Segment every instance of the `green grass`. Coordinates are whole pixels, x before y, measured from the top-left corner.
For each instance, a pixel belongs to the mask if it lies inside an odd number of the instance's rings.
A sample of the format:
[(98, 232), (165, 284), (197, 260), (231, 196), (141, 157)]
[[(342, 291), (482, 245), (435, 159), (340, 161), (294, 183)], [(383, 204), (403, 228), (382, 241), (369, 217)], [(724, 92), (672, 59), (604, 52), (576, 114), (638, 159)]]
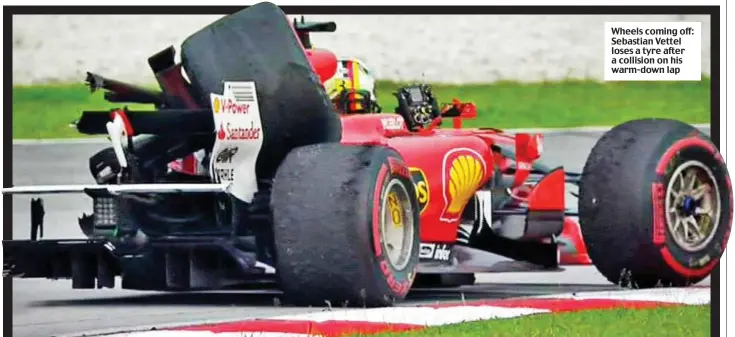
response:
[[(709, 77), (699, 82), (612, 82), (570, 81), (526, 84), (513, 82), (504, 82), (458, 86), (435, 84), (434, 91), (441, 102), (450, 102), (454, 97), (477, 103), (479, 118), (467, 122), (465, 126), (491, 126), (501, 128), (554, 127), (567, 127), (613, 125), (633, 118), (650, 117), (666, 117), (678, 119), (690, 123), (709, 123), (710, 113)], [(83, 84), (56, 84), (39, 86), (14, 86), (13, 91), (13, 138), (63, 138), (81, 136), (68, 124), (78, 117), (82, 110), (108, 109), (117, 106), (104, 101), (101, 91), (91, 95)], [(395, 99), (392, 94), (400, 84), (391, 82), (378, 82), (379, 103), (385, 111), (392, 111), (395, 106)], [(152, 107), (131, 105), (130, 109), (149, 109)]]
[[(91, 94), (85, 85), (73, 85), (18, 86), (13, 87), (12, 104), (13, 108), (12, 115), (13, 139), (31, 139), (84, 137), (68, 124), (79, 118), (83, 110), (105, 110), (122, 105), (117, 105), (105, 101), (101, 91)], [(129, 105), (130, 109), (153, 109), (152, 105)]]
[(663, 308), (633, 310), (629, 309), (597, 310), (558, 314), (543, 314), (514, 318), (472, 322), (434, 327), (416, 331), (387, 333), (370, 335), (374, 337), (431, 337), (437, 336), (456, 337), (507, 337), (511, 336), (528, 337), (683, 337), (710, 336), (710, 304), (700, 306), (686, 306)]

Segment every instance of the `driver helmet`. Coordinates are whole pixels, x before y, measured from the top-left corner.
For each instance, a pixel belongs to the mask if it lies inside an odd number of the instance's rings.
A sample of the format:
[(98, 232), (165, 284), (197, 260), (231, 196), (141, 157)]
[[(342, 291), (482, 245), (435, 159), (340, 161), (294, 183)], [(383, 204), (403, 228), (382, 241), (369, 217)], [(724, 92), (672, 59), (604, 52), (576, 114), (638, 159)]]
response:
[(334, 76), (324, 82), (325, 88), (335, 108), (339, 113), (346, 114), (375, 113), (380, 112), (380, 108), (377, 102), (377, 98), (375, 92), (375, 80), (371, 72), (363, 61), (355, 58), (339, 58), (337, 70)]

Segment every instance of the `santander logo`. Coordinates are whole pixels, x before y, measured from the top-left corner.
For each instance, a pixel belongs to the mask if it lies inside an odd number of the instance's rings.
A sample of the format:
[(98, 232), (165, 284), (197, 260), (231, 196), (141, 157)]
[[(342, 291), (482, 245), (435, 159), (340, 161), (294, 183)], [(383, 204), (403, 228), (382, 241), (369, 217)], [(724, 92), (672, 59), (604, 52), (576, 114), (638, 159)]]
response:
[(254, 122), (251, 121), (251, 126), (248, 128), (236, 127), (232, 127), (230, 122), (225, 124), (221, 123), (218, 131), (217, 132), (217, 138), (220, 140), (255, 140), (261, 138), (261, 128), (254, 126)]
[(226, 138), (227, 134), (224, 129), (223, 125), (221, 123), (219, 129), (217, 133), (217, 137), (219, 140), (223, 140)]

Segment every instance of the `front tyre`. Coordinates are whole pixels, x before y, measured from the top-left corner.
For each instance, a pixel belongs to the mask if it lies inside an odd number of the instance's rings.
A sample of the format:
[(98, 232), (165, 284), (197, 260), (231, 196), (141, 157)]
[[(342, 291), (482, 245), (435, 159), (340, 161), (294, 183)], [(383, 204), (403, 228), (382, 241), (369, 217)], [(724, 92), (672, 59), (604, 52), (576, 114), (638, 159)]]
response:
[(369, 307), (388, 306), (405, 298), (412, 285), (418, 263), (419, 243), (419, 209), (414, 187), (407, 167), (398, 153), (385, 147), (355, 146), (328, 143), (306, 146), (294, 149), (281, 164), (275, 176), (272, 194), (272, 204), (278, 279), (286, 301), (299, 305), (365, 306)]
[(708, 276), (723, 253), (727, 243), (732, 222), (732, 187), (724, 160), (708, 137), (689, 125), (678, 121), (661, 119), (645, 119), (626, 122), (608, 131), (593, 148), (583, 170), (579, 197), (580, 227), (592, 261), (599, 271), (610, 281), (625, 287), (644, 288), (659, 286), (686, 286), (699, 282)]

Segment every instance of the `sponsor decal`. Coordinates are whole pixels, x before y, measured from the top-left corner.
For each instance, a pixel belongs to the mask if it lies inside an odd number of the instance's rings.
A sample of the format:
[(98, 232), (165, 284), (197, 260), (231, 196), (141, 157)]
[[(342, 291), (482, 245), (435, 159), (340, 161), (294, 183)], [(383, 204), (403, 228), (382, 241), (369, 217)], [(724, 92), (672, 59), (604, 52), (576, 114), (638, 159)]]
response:
[(231, 85), (228, 89), (226, 86), (226, 93), (222, 95), (211, 94), (211, 101), (213, 112), (216, 114), (249, 114), (251, 107), (251, 103), (254, 97), (252, 93), (245, 93), (246, 89), (253, 89), (249, 87), (242, 89), (234, 89)]
[(446, 262), (450, 261), (451, 257), (451, 247), (446, 244), (424, 243), (420, 243), (419, 258), (422, 259), (427, 259), (441, 261)]
[(219, 140), (259, 140), (261, 137), (261, 128), (255, 126), (255, 124), (252, 120), (250, 123), (250, 127), (246, 128), (240, 127), (236, 127), (232, 126), (232, 123), (221, 124), (218, 133), (217, 131), (217, 136)]
[(415, 186), (416, 193), (418, 204), (419, 204), (420, 214), (423, 214), (427, 207), (429, 203), (430, 199), (430, 190), (428, 184), (428, 180), (425, 174), (422, 169), (416, 168), (409, 168), (410, 174)]
[(250, 104), (239, 104), (233, 100), (226, 97), (223, 102), (221, 107), (222, 113), (227, 114), (247, 114), (250, 109)]
[(395, 228), (401, 228), (403, 225), (403, 207), (401, 206), (399, 198), (395, 192), (388, 193), (387, 199), (388, 209), (390, 213), (391, 219)]
[(235, 177), (235, 174), (234, 169), (230, 168), (215, 168), (214, 171), (214, 177), (215, 183), (230, 182), (234, 181)]
[[(402, 296), (409, 292), (411, 285), (412, 279), (401, 280), (397, 279), (394, 272), (383, 253), (380, 225), (381, 221), (381, 212), (379, 207), (374, 207), (372, 215), (372, 232), (375, 257), (378, 259), (380, 270), (386, 281), (390, 289)], [(382, 196), (382, 189), (385, 185), (377, 184), (373, 193), (373, 203), (379, 206)], [(378, 174), (377, 181), (385, 181), (389, 173), (390, 169), (387, 165), (382, 165)]]
[(665, 189), (662, 183), (654, 183), (652, 187), (653, 217), (653, 243), (657, 245), (661, 245), (665, 243), (666, 237), (666, 219), (664, 207), (665, 207)]
[(385, 130), (393, 131), (398, 130), (404, 129), (405, 122), (403, 118), (400, 116), (389, 116), (391, 117), (386, 117), (381, 119), (381, 122), (384, 129)]
[(264, 132), (257, 98), (255, 82), (224, 82), (222, 95), (211, 93), (210, 97), (216, 134), (215, 143), (211, 151), (213, 159), (209, 161), (209, 173), (213, 181), (231, 183), (229, 190), (233, 196), (245, 202), (250, 202), (254, 194), (258, 189), (255, 171), (256, 161), (263, 144)]
[(237, 153), (239, 149), (240, 148), (234, 147), (226, 147), (217, 154), (216, 158), (216, 162), (219, 163), (231, 163), (233, 158)]
[[(383, 257), (380, 225), (382, 220), (381, 207), (372, 207), (372, 233), (375, 256), (381, 260)], [(382, 188), (385, 187), (384, 182), (389, 173), (389, 169), (387, 165), (381, 165), (376, 181), (384, 183), (382, 184), (376, 184), (375, 190), (373, 192), (373, 205), (381, 205), (382, 199)]]
[(405, 178), (410, 179), (410, 175), (408, 169), (402, 161), (397, 158), (393, 157), (388, 157), (388, 162), (391, 173)]
[(405, 295), (409, 290), (411, 286), (411, 281), (408, 279), (401, 281), (397, 280), (390, 267), (387, 260), (383, 259), (380, 263), (380, 267), (383, 274), (386, 278), (388, 284), (391, 289), (398, 294)]
[(215, 96), (212, 98), (212, 102), (213, 112), (216, 114), (220, 113), (222, 109), (221, 100), (219, 96)]
[(449, 151), (444, 157), (442, 172), (443, 194), (445, 203), (445, 207), (439, 219), (445, 222), (452, 222), (459, 219), (464, 208), (470, 199), (481, 186), (485, 180), (487, 168), (484, 160), (480, 154), (473, 150), (468, 148), (460, 148)]

